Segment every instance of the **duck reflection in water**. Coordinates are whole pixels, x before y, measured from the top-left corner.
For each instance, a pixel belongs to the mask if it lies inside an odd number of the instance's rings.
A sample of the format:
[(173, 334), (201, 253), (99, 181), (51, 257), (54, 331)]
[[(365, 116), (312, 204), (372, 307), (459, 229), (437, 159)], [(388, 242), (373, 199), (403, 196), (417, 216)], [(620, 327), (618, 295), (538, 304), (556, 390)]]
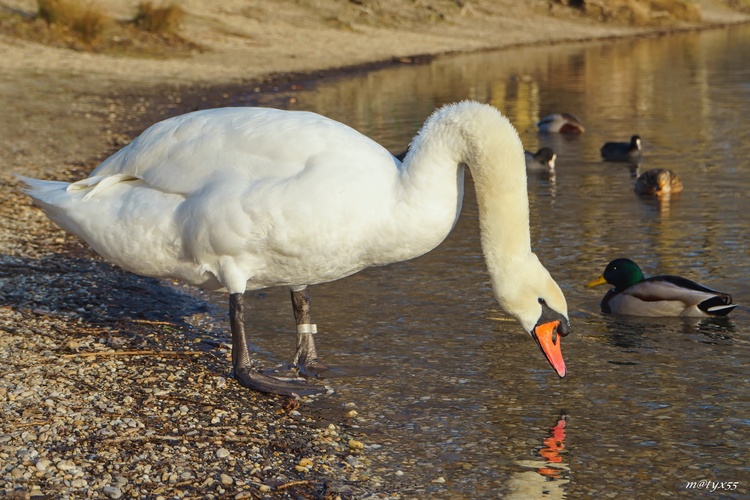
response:
[(642, 362), (640, 355), (645, 350), (651, 352), (664, 349), (663, 345), (658, 341), (668, 339), (675, 341), (688, 341), (712, 345), (732, 345), (738, 342), (736, 334), (737, 330), (732, 320), (728, 317), (713, 317), (705, 318), (683, 317), (666, 317), (656, 318), (632, 316), (607, 316), (604, 326), (608, 334), (603, 338), (606, 344), (622, 349), (624, 357), (608, 360), (609, 363), (619, 365), (636, 365)]
[(566, 497), (566, 492), (564, 488), (570, 481), (568, 475), (570, 469), (568, 464), (564, 462), (567, 419), (566, 413), (562, 412), (554, 425), (550, 428), (539, 452), (541, 460), (522, 460), (515, 462), (520, 466), (534, 470), (525, 470), (514, 474), (508, 484), (510, 491), (505, 498), (514, 499), (547, 498), (552, 499), (561, 499)]
[(648, 343), (648, 332), (653, 329), (653, 321), (646, 320), (640, 317), (622, 316), (618, 316), (610, 319), (606, 322), (606, 330), (608, 334), (605, 338), (605, 342), (613, 346), (628, 350), (645, 347)]

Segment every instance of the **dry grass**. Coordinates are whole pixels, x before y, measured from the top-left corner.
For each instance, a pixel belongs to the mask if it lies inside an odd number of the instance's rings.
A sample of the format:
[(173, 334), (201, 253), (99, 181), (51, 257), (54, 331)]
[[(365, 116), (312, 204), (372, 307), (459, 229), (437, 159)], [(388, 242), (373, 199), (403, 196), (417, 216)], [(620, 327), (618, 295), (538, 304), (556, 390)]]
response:
[(88, 44), (94, 43), (101, 38), (106, 30), (113, 22), (112, 18), (107, 15), (95, 4), (82, 2), (74, 0), (38, 0), (38, 17), (57, 29), (68, 30), (79, 37), (82, 41)]
[(550, 0), (551, 5), (557, 4), (575, 8), (588, 17), (593, 17), (600, 21), (640, 26), (665, 26), (683, 22), (701, 22), (702, 16), (699, 5), (693, 0)]
[(738, 11), (743, 12), (750, 12), (750, 0), (726, 0), (726, 4), (731, 8)]
[(185, 16), (185, 11), (179, 6), (174, 4), (166, 7), (156, 7), (150, 2), (143, 2), (139, 4), (138, 9), (134, 22), (141, 29), (154, 33), (166, 35), (167, 34), (176, 34)]
[(38, 0), (38, 10), (32, 14), (0, 7), (0, 33), (51, 46), (116, 55), (139, 57), (164, 58), (185, 56), (203, 49), (199, 45), (183, 38), (177, 33), (186, 13), (181, 7), (159, 8), (144, 2), (139, 7), (137, 16), (129, 21), (116, 21), (90, 0)]
[(695, 22), (701, 21), (702, 17), (699, 5), (695, 1), (685, 0), (651, 0), (648, 2), (652, 15), (664, 15), (668, 16), (678, 21)]

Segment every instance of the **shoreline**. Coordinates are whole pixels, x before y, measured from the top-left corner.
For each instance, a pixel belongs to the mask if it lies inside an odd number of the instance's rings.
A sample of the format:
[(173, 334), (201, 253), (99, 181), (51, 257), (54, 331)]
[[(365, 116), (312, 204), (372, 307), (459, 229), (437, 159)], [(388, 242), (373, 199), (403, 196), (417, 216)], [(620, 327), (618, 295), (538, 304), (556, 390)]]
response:
[[(401, 498), (387, 478), (392, 471), (372, 471), (369, 465), (367, 436), (347, 414), (352, 407), (331, 409), (324, 418), (308, 401), (249, 393), (229, 377), (229, 337), (224, 310), (216, 310), (200, 298), (204, 292), (126, 273), (104, 262), (84, 244), (56, 227), (18, 191), (13, 173), (66, 180), (87, 176), (96, 163), (126, 144), (146, 126), (235, 90), (259, 87), (262, 94), (323, 78), (351, 75), (399, 64), (424, 64), (441, 57), (525, 47), (613, 40), (709, 29), (750, 22), (744, 13), (739, 21), (665, 29), (634, 29), (607, 36), (591, 35), (602, 27), (585, 20), (577, 39), (546, 37), (499, 46), (475, 47), (405, 56), (395, 52), (387, 57), (322, 69), (288, 69), (330, 62), (324, 54), (303, 63), (287, 58), (278, 71), (262, 71), (250, 78), (238, 78), (242, 60), (211, 81), (209, 56), (235, 58), (237, 37), (215, 35), (228, 51), (200, 54), (193, 68), (184, 61), (147, 62), (136, 72), (137, 61), (127, 60), (119, 70), (114, 59), (32, 45), (0, 35), (0, 49), (9, 54), (0, 64), (0, 102), (6, 109), (0, 124), (8, 133), (0, 137), (3, 195), (0, 207), (0, 297), (0, 360), (0, 405), (6, 416), (0, 424), (0, 470), (0, 491), (12, 498), (84, 496), (90, 494), (108, 498), (125, 496), (234, 498), (318, 496)], [(195, 77), (171, 84), (169, 75), (190, 73)], [(227, 10), (235, 12), (241, 2), (227, 2)], [(148, 74), (163, 63), (163, 73)], [(241, 50), (253, 50), (252, 42)]]
[[(387, 16), (389, 6), (402, 8), (411, 5), (404, 0), (385, 0), (379, 18), (364, 4), (339, 14), (334, 0), (320, 0), (314, 7), (283, 0), (281, 5), (289, 9), (270, 12), (261, 1), (224, 0), (208, 6), (191, 2), (185, 3), (189, 16), (182, 29), (187, 40), (200, 41), (205, 49), (190, 56), (170, 59), (142, 59), (110, 56), (39, 45), (0, 34), (0, 101), (8, 111), (0, 116), (0, 128), (11, 132), (0, 140), (0, 161), (8, 170), (25, 172), (29, 175), (55, 175), (64, 163), (99, 161), (124, 145), (146, 126), (170, 115), (169, 111), (153, 109), (141, 103), (159, 94), (172, 101), (169, 109), (191, 110), (182, 104), (182, 93), (194, 98), (196, 91), (220, 93), (225, 89), (260, 87), (262, 93), (276, 87), (328, 77), (366, 72), (396, 64), (421, 64), (443, 57), (518, 48), (658, 36), (750, 23), (750, 13), (731, 11), (718, 0), (700, 0), (704, 21), (663, 26), (634, 26), (598, 22), (562, 7), (553, 8), (540, 0), (519, 6), (511, 0), (475, 0), (468, 13), (451, 11), (438, 0), (426, 0), (425, 6), (444, 16), (443, 21), (418, 23), (408, 18), (425, 9), (412, 7), (403, 14), (407, 21), (393, 20)], [(120, 0), (98, 0), (119, 19), (128, 18), (131, 4)], [(5, 8), (32, 13), (36, 6), (34, 0), (4, 0)], [(53, 146), (42, 154), (33, 138), (41, 133)], [(72, 134), (53, 125), (65, 115), (64, 125)], [(46, 162), (44, 172), (36, 172), (36, 166)], [(309, 26), (299, 28), (301, 17)], [(312, 32), (322, 40), (309, 39)], [(369, 14), (362, 20), (362, 9)], [(332, 25), (331, 16), (340, 22)]]

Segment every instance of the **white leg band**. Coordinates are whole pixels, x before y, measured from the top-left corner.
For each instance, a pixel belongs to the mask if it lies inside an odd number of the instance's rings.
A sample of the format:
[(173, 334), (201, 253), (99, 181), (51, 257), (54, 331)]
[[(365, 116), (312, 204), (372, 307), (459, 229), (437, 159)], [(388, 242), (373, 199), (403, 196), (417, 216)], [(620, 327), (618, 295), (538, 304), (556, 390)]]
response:
[(308, 333), (313, 334), (317, 333), (317, 325), (315, 324), (305, 323), (307, 324), (301, 324), (297, 325), (297, 333), (299, 334)]

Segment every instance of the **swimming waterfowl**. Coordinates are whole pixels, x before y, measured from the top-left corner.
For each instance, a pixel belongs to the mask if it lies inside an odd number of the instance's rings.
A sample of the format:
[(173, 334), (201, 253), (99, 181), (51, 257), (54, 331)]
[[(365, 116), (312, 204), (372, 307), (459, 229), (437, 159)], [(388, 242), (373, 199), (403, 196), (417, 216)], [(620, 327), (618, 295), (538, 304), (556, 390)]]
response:
[(633, 135), (630, 140), (630, 142), (607, 142), (601, 147), (600, 152), (603, 160), (608, 161), (626, 162), (637, 163), (641, 160), (641, 138), (637, 135)]
[(103, 258), (139, 275), (179, 279), (204, 289), (228, 292), (234, 376), (245, 387), (264, 392), (302, 395), (321, 391), (312, 385), (265, 375), (251, 365), (247, 343), (245, 291), (277, 286), (290, 288), (298, 339), (294, 362), (302, 375), (312, 375), (326, 368), (316, 352), (308, 286), (337, 280), (369, 267), (412, 259), (433, 249), (445, 239), (456, 222), (462, 204), (465, 166), (471, 170), (477, 195), (482, 247), (497, 301), (533, 337), (560, 378), (567, 373), (559, 344), (570, 328), (564, 294), (531, 250), (527, 188), (522, 142), (507, 118), (490, 105), (467, 101), (442, 107), (430, 116), (412, 142), (402, 164), (377, 143), (343, 124), (314, 113), (260, 108), (226, 108), (198, 111), (158, 122), (97, 167), (88, 178), (70, 183), (21, 178), (35, 203), (58, 225), (88, 242)]
[(553, 171), (555, 168), (556, 155), (552, 149), (548, 147), (542, 147), (535, 153), (528, 151), (524, 151), (526, 166), (528, 170), (537, 172), (544, 171)]
[(578, 134), (583, 133), (585, 129), (582, 123), (576, 116), (569, 113), (555, 113), (547, 116), (540, 120), (536, 125), (540, 132), (545, 132), (569, 134)]
[(602, 276), (588, 283), (586, 287), (592, 287), (607, 283), (615, 287), (606, 293), (600, 304), (602, 312), (606, 313), (653, 317), (674, 316), (705, 317), (710, 316), (725, 316), (736, 307), (730, 294), (716, 291), (682, 277), (667, 275), (661, 275), (645, 278), (641, 269), (635, 262), (626, 258), (618, 258), (608, 264)]
[(638, 195), (654, 195), (659, 196), (680, 193), (683, 189), (683, 184), (675, 173), (668, 169), (651, 169), (640, 174), (635, 181), (634, 190)]

